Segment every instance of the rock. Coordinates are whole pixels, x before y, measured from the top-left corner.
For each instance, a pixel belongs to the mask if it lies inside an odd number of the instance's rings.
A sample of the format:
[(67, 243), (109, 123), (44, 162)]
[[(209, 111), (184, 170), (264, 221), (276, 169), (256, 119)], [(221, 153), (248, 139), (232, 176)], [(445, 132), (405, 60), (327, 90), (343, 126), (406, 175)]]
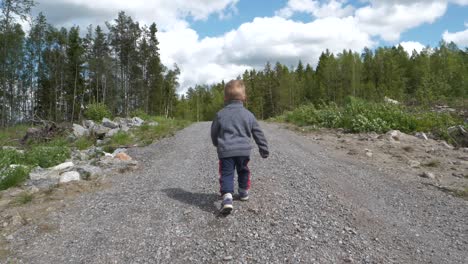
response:
[(387, 134), (389, 140), (399, 141), (401, 137), (402, 133), (400, 131), (396, 130), (392, 130), (386, 133), (386, 136)]
[(92, 129), (96, 126), (96, 123), (92, 120), (86, 120), (84, 121), (83, 122), (83, 126), (86, 128), (91, 130)]
[(132, 125), (138, 127), (142, 126), (144, 122), (144, 120), (138, 117), (133, 117), (132, 120)]
[(465, 153), (468, 153), (468, 148), (464, 148), (461, 150)]
[(92, 130), (93, 133), (97, 138), (103, 140), (107, 133), (110, 129), (102, 125), (96, 125)]
[(62, 171), (73, 167), (74, 165), (74, 163), (72, 162), (67, 162), (60, 164), (49, 169), (52, 169), (50, 170)]
[(45, 169), (38, 167), (37, 167), (33, 169), (29, 176), (30, 179), (34, 181), (36, 180), (49, 179), (59, 179), (60, 177), (60, 171), (58, 170), (51, 170)]
[(51, 187), (55, 187), (58, 183), (59, 182), (58, 178), (54, 179), (43, 179), (31, 180), (31, 179), (26, 182), (26, 185), (34, 187), (41, 189), (50, 189)]
[(461, 125), (457, 126), (456, 126), (448, 128), (448, 133), (452, 139), (456, 142), (457, 146), (468, 147), (468, 133), (465, 128)]
[(420, 176), (424, 178), (434, 179), (436, 178), (434, 174), (430, 172), (423, 172)]
[(61, 183), (65, 183), (73, 181), (78, 181), (82, 178), (80, 178), (80, 173), (76, 171), (68, 171), (70, 172), (66, 172), (61, 175), (59, 181)]
[(373, 154), (371, 150), (367, 149), (365, 149), (366, 155), (367, 157), (372, 158), (373, 156)]
[(11, 225), (17, 227), (17, 226), (21, 226), (25, 224), (25, 222), (22, 216), (18, 214), (14, 215), (13, 215), (11, 219)]
[(427, 135), (423, 132), (417, 132), (415, 135), (417, 138), (422, 139), (427, 141), (428, 139)]
[(121, 130), (118, 128), (114, 128), (116, 129), (112, 129), (107, 132), (105, 136), (106, 138), (110, 138), (119, 132)]
[(116, 160), (117, 159), (123, 161), (130, 161), (133, 159), (130, 156), (123, 152), (121, 152), (115, 155)]
[(413, 160), (409, 160), (408, 163), (411, 168), (419, 168), (421, 165), (421, 163), (417, 161)]
[(150, 126), (154, 126), (152, 127), (157, 126), (160, 124), (157, 122), (151, 122), (147, 124)]
[(85, 165), (77, 168), (78, 173), (79, 171), (80, 177), (81, 179), (88, 180), (92, 178), (96, 178), (102, 175), (103, 174), (103, 170), (99, 167), (90, 165)]
[(102, 123), (101, 121), (102, 125), (103, 126), (111, 129), (115, 129), (119, 127), (119, 124), (115, 122), (114, 122), (107, 118), (103, 118)]
[(68, 143), (69, 142), (72, 143), (76, 141), (78, 138), (73, 134), (69, 134), (66, 139)]
[(89, 136), (89, 130), (80, 125), (76, 124), (73, 124), (73, 135), (77, 137), (78, 138), (85, 136)]
[(448, 142), (443, 141), (439, 144), (442, 146), (447, 149), (450, 149), (451, 150), (455, 148), (447, 143)]
[(392, 99), (385, 96), (384, 99), (385, 102), (388, 103), (397, 105), (400, 104), (398, 101)]
[(453, 174), (452, 172), (452, 176), (459, 178), (463, 178), (466, 176), (462, 173), (458, 173), (454, 172)]
[(222, 259), (225, 261), (229, 261), (233, 260), (233, 257), (231, 256), (226, 256)]
[(120, 126), (120, 130), (124, 132), (127, 132), (131, 129), (127, 126), (129, 125), (123, 124)]
[(126, 149), (124, 148), (119, 148), (115, 150), (112, 154), (114, 156), (115, 156), (120, 153), (125, 153), (126, 151)]

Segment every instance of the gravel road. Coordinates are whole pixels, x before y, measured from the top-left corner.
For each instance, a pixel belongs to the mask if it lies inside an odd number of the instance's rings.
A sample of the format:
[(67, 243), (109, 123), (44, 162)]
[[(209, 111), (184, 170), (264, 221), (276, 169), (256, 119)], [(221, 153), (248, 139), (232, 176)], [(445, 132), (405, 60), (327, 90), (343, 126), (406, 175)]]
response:
[(13, 259), (20, 263), (289, 263), (468, 263), (468, 203), (415, 180), (415, 176), (387, 171), (346, 156), (342, 156), (315, 143), (309, 138), (283, 128), (279, 125), (262, 123), (271, 151), (271, 157), (263, 161), (255, 150), (250, 166), (253, 176), (251, 198), (248, 202), (234, 201), (234, 212), (226, 217), (218, 216), (218, 164), (215, 150), (211, 145), (209, 137), (209, 123), (196, 123), (173, 136), (145, 148), (132, 149), (129, 154), (141, 162), (140, 168), (130, 173), (112, 176), (112, 186), (94, 193), (84, 194), (59, 211), (51, 213), (44, 222), (57, 229), (45, 232), (36, 225), (25, 226), (12, 235)]

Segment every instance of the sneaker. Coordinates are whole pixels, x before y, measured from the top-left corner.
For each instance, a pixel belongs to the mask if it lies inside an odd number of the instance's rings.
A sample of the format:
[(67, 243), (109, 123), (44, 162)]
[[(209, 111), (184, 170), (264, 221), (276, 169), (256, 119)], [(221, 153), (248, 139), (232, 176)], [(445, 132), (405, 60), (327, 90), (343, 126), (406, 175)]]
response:
[(223, 200), (221, 206), (221, 213), (224, 214), (228, 214), (232, 211), (233, 207), (233, 198), (231, 193), (227, 193), (223, 195)]
[(249, 197), (248, 190), (242, 189), (240, 187), (239, 192), (239, 197), (241, 201), (245, 201), (249, 200)]

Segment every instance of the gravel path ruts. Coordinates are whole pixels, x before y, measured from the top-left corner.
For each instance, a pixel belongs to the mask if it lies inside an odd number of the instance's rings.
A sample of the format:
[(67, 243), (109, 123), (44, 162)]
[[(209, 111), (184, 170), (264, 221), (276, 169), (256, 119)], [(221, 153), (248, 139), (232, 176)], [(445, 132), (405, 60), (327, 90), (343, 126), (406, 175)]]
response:
[(140, 162), (140, 168), (132, 173), (112, 176), (112, 187), (90, 194), (84, 194), (60, 211), (52, 213), (44, 222), (58, 228), (49, 232), (41, 232), (37, 225), (25, 226), (13, 235), (12, 248), (15, 260), (21, 263), (218, 263), (223, 261), (237, 263), (465, 263), (468, 257), (468, 207), (466, 202), (413, 180), (414, 175), (394, 174), (327, 150), (307, 138), (273, 124), (262, 124), (270, 145), (271, 157), (263, 161), (255, 149), (250, 166), (253, 174), (251, 200), (247, 202), (235, 201), (233, 213), (227, 217), (218, 216), (218, 164), (215, 151), (209, 140), (209, 123), (197, 123), (171, 137), (145, 148), (133, 149), (128, 153)]

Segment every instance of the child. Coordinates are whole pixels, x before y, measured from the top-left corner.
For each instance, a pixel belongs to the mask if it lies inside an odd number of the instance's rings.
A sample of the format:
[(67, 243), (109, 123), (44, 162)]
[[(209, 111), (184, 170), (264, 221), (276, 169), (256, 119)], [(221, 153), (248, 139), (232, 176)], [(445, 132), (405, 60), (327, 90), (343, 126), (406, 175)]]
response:
[(223, 199), (221, 213), (225, 214), (229, 214), (233, 209), (234, 175), (235, 168), (238, 174), (239, 196), (241, 201), (247, 201), (249, 197), (248, 193), (250, 186), (250, 171), (248, 167), (252, 147), (251, 140), (252, 135), (259, 148), (259, 151), (262, 158), (267, 158), (269, 153), (266, 139), (254, 115), (242, 105), (246, 98), (245, 85), (241, 80), (232, 80), (226, 84), (224, 92), (225, 102), (225, 106), (222, 110), (218, 112), (211, 126), (211, 136), (213, 145), (217, 147), (217, 151), (219, 159), (220, 187), (220, 191)]

